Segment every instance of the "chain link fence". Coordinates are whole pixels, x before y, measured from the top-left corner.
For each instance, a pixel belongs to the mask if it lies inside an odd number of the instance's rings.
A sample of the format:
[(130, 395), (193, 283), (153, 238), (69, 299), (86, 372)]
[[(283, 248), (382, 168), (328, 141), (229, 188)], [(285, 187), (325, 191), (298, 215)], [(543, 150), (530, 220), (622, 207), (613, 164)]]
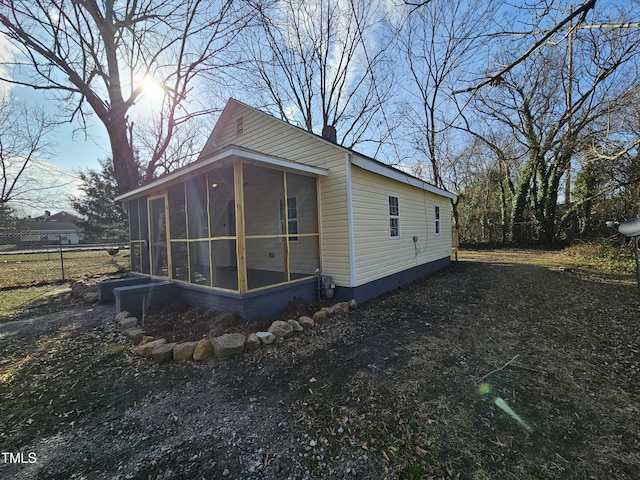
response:
[(73, 244), (66, 235), (58, 234), (56, 238), (49, 235), (45, 238), (35, 238), (32, 234), (0, 233), (0, 289), (18, 288), (70, 280), (76, 280), (92, 276), (107, 275), (127, 272), (129, 268), (129, 248), (125, 243), (91, 244)]

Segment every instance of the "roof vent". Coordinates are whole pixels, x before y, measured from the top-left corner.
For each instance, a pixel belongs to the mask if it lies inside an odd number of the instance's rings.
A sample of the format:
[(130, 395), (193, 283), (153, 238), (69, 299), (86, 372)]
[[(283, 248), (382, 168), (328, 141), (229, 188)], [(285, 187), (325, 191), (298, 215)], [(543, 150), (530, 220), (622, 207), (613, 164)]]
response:
[(244, 120), (242, 116), (237, 118), (236, 119), (236, 139), (244, 134)]
[(327, 125), (323, 127), (322, 132), (322, 136), (324, 139), (329, 141), (333, 143), (337, 143), (337, 136), (336, 127)]

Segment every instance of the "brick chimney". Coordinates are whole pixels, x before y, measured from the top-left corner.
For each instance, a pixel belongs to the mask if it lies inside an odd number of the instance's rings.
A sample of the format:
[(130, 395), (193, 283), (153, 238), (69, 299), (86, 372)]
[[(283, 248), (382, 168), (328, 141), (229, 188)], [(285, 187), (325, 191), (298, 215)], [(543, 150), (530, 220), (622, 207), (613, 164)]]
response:
[(337, 143), (337, 136), (336, 127), (327, 125), (323, 127), (322, 132), (322, 136), (324, 139), (329, 141), (333, 143)]

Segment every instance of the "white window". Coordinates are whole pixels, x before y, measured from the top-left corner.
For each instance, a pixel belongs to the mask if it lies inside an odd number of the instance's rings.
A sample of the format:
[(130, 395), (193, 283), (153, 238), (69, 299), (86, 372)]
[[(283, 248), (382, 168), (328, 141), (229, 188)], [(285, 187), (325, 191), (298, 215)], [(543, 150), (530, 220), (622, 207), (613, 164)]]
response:
[(389, 225), (389, 232), (390, 238), (400, 238), (400, 227), (399, 204), (399, 200), (397, 196), (391, 196), (391, 194), (388, 198)]
[(285, 216), (283, 200), (281, 198), (279, 201), (280, 233), (283, 234), (288, 233), (290, 241), (298, 241), (298, 237), (293, 235), (298, 235), (298, 218), (297, 197), (289, 197), (287, 200), (287, 213), (286, 218), (288, 222), (288, 228), (285, 232)]
[(435, 233), (436, 235), (440, 235), (440, 208), (439, 206), (435, 206)]

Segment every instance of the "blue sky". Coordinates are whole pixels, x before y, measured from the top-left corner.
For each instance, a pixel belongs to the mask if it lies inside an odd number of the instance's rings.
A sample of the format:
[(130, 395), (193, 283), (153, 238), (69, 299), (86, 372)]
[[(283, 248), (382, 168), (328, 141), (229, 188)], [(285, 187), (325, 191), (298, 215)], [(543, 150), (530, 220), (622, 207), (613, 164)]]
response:
[[(42, 160), (50, 163), (52, 167), (50, 173), (43, 169), (38, 170), (37, 174), (41, 175), (43, 182), (66, 175), (70, 182), (77, 178), (77, 173), (81, 170), (98, 168), (98, 160), (110, 157), (110, 148), (107, 135), (104, 127), (96, 117), (89, 117), (89, 126), (86, 133), (79, 129), (79, 125), (66, 123), (59, 126), (55, 133), (55, 150), (51, 156)], [(47, 194), (48, 201), (46, 206), (30, 207), (26, 214), (36, 214), (45, 209), (54, 211), (65, 210), (70, 210), (70, 204), (66, 198), (78, 191), (71, 183), (55, 192), (51, 191)], [(22, 87), (13, 87), (13, 94), (31, 104), (39, 104), (51, 111), (52, 115), (55, 115), (57, 105), (56, 101), (46, 97), (42, 92)], [(150, 90), (146, 97), (134, 107), (133, 115), (150, 110), (153, 105), (153, 92)], [(624, 5), (623, 0), (598, 0), (598, 9), (602, 11), (617, 10), (616, 5)], [(11, 49), (4, 38), (0, 35), (0, 61), (7, 55), (11, 55)], [(235, 95), (240, 99), (252, 103), (251, 99), (245, 98), (242, 92)], [(468, 86), (465, 84), (460, 87)]]
[[(70, 196), (78, 195), (78, 173), (82, 170), (99, 168), (98, 161), (109, 157), (111, 153), (108, 137), (105, 128), (95, 116), (88, 118), (88, 127), (86, 132), (79, 128), (79, 124), (65, 122), (55, 128), (51, 139), (53, 144), (51, 154), (39, 160), (37, 167), (31, 170), (32, 176), (45, 185), (52, 183), (62, 186), (48, 190), (44, 196), (47, 199), (28, 203), (18, 200), (14, 205), (20, 216), (39, 215), (45, 210), (56, 212), (63, 210), (72, 211)], [(40, 91), (25, 87), (14, 87), (10, 90), (15, 97), (33, 106), (40, 105), (52, 115), (56, 115), (56, 101), (47, 97)]]
[[(37, 159), (37, 163), (29, 171), (29, 182), (42, 183), (43, 187), (57, 186), (53, 188), (46, 188), (39, 192), (29, 194), (29, 201), (18, 198), (10, 203), (20, 216), (41, 215), (45, 209), (54, 212), (63, 210), (72, 211), (70, 197), (79, 195), (78, 187), (79, 182), (78, 173), (82, 170), (99, 168), (98, 161), (111, 156), (111, 150), (105, 127), (96, 117), (89, 115), (87, 119), (87, 131), (80, 128), (79, 122), (69, 123), (67, 117), (60, 117), (64, 122), (57, 126), (48, 140), (52, 145), (50, 153), (44, 157)], [(0, 82), (0, 95), (6, 95), (9, 91), (13, 97), (31, 107), (40, 107), (55, 119), (58, 114), (59, 100), (52, 98), (40, 90)], [(132, 116), (151, 110), (154, 102), (158, 100), (160, 92), (150, 88), (131, 111)], [(0, 36), (0, 61), (12, 61), (12, 56), (16, 51), (3, 36)]]
[[(53, 140), (53, 149), (51, 155), (41, 159), (42, 168), (33, 171), (34, 176), (40, 176), (39, 180), (45, 184), (54, 179), (65, 186), (50, 190), (47, 195), (48, 201), (46, 206), (41, 201), (36, 205), (19, 204), (19, 213), (32, 216), (42, 214), (41, 210), (45, 209), (54, 212), (72, 209), (68, 196), (77, 194), (78, 171), (82, 170), (99, 168), (98, 160), (108, 157), (110, 153), (108, 138), (106, 131), (102, 125), (91, 118), (91, 125), (86, 136), (84, 132), (77, 129), (77, 125), (65, 123), (56, 127)], [(44, 98), (42, 94), (31, 89), (20, 88), (14, 89), (13, 93), (31, 104), (41, 104), (55, 115), (55, 108), (52, 108), (52, 101)], [(50, 170), (46, 168), (47, 163), (52, 165)]]

